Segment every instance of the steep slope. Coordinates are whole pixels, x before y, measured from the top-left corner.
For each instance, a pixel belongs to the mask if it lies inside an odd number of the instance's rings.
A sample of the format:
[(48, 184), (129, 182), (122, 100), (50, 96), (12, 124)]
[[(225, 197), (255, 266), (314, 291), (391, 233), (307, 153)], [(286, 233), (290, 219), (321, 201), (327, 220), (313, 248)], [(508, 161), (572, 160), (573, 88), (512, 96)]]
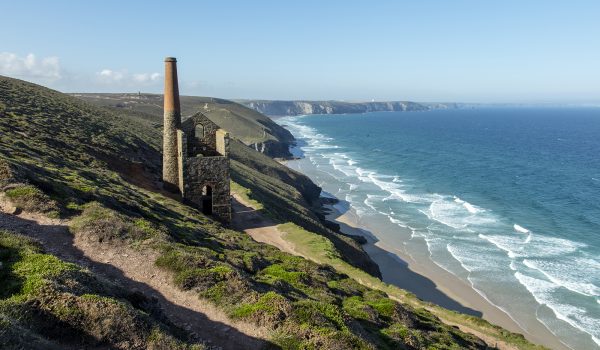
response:
[(3, 349), (61, 349), (85, 346), (119, 348), (205, 349), (204, 345), (193, 340), (169, 322), (155, 301), (134, 290), (125, 290), (120, 286), (77, 265), (65, 262), (52, 255), (46, 253), (39, 243), (23, 235), (0, 229), (0, 258), (3, 264), (0, 274), (0, 343)]
[[(216, 123), (227, 130), (238, 139), (262, 153), (275, 157), (285, 158), (290, 157), (288, 147), (294, 140), (289, 131), (275, 123), (271, 119), (256, 111), (234, 102), (227, 100), (207, 97), (181, 96), (182, 117), (189, 116), (197, 112), (201, 111)], [(157, 123), (162, 123), (163, 105), (163, 96), (152, 94), (72, 94), (94, 104), (115, 109), (138, 112)]]
[[(91, 235), (70, 233), (68, 225), (78, 226), (78, 222), (61, 219), (51, 219), (39, 214), (22, 212), (17, 215), (6, 215), (3, 211), (13, 212), (12, 204), (0, 198), (0, 226), (28, 237), (35, 239), (37, 246), (44, 246), (47, 255), (51, 254), (66, 262), (85, 267), (86, 271), (79, 269), (83, 273), (101, 281), (107, 281), (109, 295), (124, 295), (134, 308), (140, 309), (160, 324), (173, 323), (170, 328), (179, 337), (191, 336), (188, 342), (204, 341), (209, 344), (227, 349), (261, 349), (268, 345), (258, 327), (229, 319), (225, 313), (207, 303), (199, 303), (195, 292), (181, 290), (170, 283), (172, 277), (169, 272), (156, 269), (153, 264), (157, 256), (156, 252), (138, 247), (134, 248), (127, 244), (108, 244), (99, 242)], [(123, 348), (112, 340), (132, 341), (131, 334), (138, 335), (136, 342), (146, 341), (145, 348), (187, 348), (187, 344), (177, 344), (176, 339), (171, 341), (155, 329), (154, 336), (145, 339), (144, 329), (136, 330), (135, 326), (119, 325), (119, 319), (130, 320), (124, 313), (106, 313), (95, 311), (92, 316), (105, 320), (100, 325), (77, 317), (64, 317), (60, 320), (69, 324), (69, 328), (76, 328), (78, 333), (91, 333), (96, 340), (82, 341), (91, 346), (98, 342), (113, 348)], [(35, 266), (44, 276), (44, 283), (59, 288), (63, 293), (79, 295), (78, 289), (72, 287), (76, 283), (86, 286), (84, 282), (78, 282), (69, 274), (63, 278), (52, 278), (53, 263)], [(85, 303), (78, 302), (69, 308), (69, 314), (79, 315), (84, 313)], [(59, 317), (63, 307), (49, 307), (40, 303), (39, 307), (45, 312), (52, 311)], [(51, 340), (64, 348), (68, 336)], [(8, 268), (12, 270), (22, 262), (12, 264), (8, 261)], [(59, 261), (52, 256), (46, 256), (43, 261)], [(19, 304), (11, 303), (7, 307), (19, 309)], [(13, 318), (14, 322), (27, 321), (27, 318)], [(23, 269), (14, 269), (11, 277)], [(124, 329), (111, 328), (112, 324), (118, 325)], [(35, 298), (42, 293), (28, 293)], [(1, 345), (15, 337), (9, 336), (6, 342), (0, 340)], [(21, 273), (21, 277), (32, 278), (27, 274)], [(194, 348), (202, 348), (201, 344), (194, 344)], [(82, 296), (89, 299), (90, 291)], [(109, 302), (119, 302), (110, 298)], [(0, 329), (0, 339), (4, 336)]]
[[(274, 214), (281, 218), (309, 228), (313, 231), (325, 235), (331, 239), (347, 261), (353, 265), (363, 269), (376, 276), (381, 276), (378, 267), (363, 250), (360, 245), (353, 239), (332, 231), (325, 227), (322, 220), (318, 216), (318, 201), (321, 189), (305, 176), (282, 165), (271, 158), (246, 146), (241, 142), (233, 140), (231, 144), (232, 172), (232, 179), (252, 189), (254, 193), (269, 203), (276, 203), (277, 210)], [(142, 118), (143, 124), (162, 121), (162, 117), (157, 115), (156, 105), (151, 105), (146, 101), (141, 104), (137, 104), (133, 115), (128, 107), (111, 109), (127, 120)], [(234, 138), (238, 139), (243, 136), (236, 130), (245, 129), (239, 127), (238, 123), (244, 126), (245, 119), (236, 114), (227, 116), (228, 125), (237, 125), (233, 131), (228, 130)], [(186, 106), (182, 113), (191, 114), (198, 110), (194, 108), (207, 98), (190, 98), (182, 97), (182, 106)], [(116, 98), (123, 98), (121, 94), (100, 95), (105, 99), (98, 100), (98, 95), (94, 98), (85, 98), (96, 104), (114, 103)], [(154, 128), (146, 130), (144, 135), (155, 142), (161, 138), (160, 128), (156, 123)], [(160, 105), (162, 114), (162, 98), (156, 99), (156, 95), (141, 95), (144, 99), (150, 98)], [(267, 117), (260, 115), (261, 122), (267, 124), (274, 123)], [(158, 168), (160, 163), (155, 162), (151, 168)], [(154, 113), (153, 117), (149, 117), (148, 112)], [(189, 104), (190, 99), (197, 103)], [(248, 109), (236, 104), (243, 109)]]
[[(10, 78), (0, 78), (0, 188), (3, 195), (18, 211), (39, 212), (45, 216), (59, 217), (68, 222), (69, 233), (75, 238), (88, 240), (111, 252), (123, 247), (143, 251), (156, 268), (172, 276), (171, 286), (197, 294), (199, 303), (212, 305), (232, 319), (260, 329), (275, 347), (286, 348), (353, 349), (395, 348), (414, 349), (484, 349), (488, 347), (481, 340), (443, 323), (428, 311), (417, 305), (401, 303), (391, 299), (383, 292), (369, 288), (330, 267), (284, 253), (273, 247), (255, 242), (246, 234), (227, 229), (197, 211), (162, 193), (157, 185), (159, 158), (157, 130), (145, 120), (129, 115), (120, 116), (51, 90)], [(78, 294), (68, 289), (78, 283), (91, 294), (115, 298), (126, 309), (136, 308), (134, 301), (93, 288), (94, 282), (84, 278), (75, 283), (64, 279), (64, 275), (80, 268), (75, 265), (53, 269), (50, 265), (19, 269), (22, 253), (1, 254), (2, 269), (22, 279), (34, 278), (33, 283), (1, 285), (0, 305), (8, 305), (4, 312), (9, 313), (16, 301), (42, 307), (54, 305), (33, 287), (50, 285), (65, 293), (78, 306)], [(64, 312), (59, 309), (49, 318), (26, 318), (27, 314), (3, 314), (0, 320), (0, 335), (3, 341), (19, 342), (18, 335), (28, 333), (40, 341), (52, 344), (57, 337), (39, 330), (60, 325), (63, 320), (83, 321), (85, 328), (67, 328), (73, 339), (70, 348), (102, 345), (101, 338), (85, 336), (105, 323), (110, 307), (100, 307), (108, 302), (91, 305), (101, 317), (80, 317), (80, 307)], [(273, 205), (287, 206), (288, 202), (275, 200), (281, 189), (297, 190), (274, 177), (270, 179), (260, 171), (233, 160), (234, 166), (261, 173), (256, 189), (268, 193), (273, 191)], [(167, 314), (167, 321), (149, 320), (148, 327), (165, 327), (165, 334), (186, 346), (192, 330), (183, 330), (181, 337), (171, 336), (168, 326), (171, 319)], [(137, 342), (126, 332), (125, 339), (113, 346), (124, 349), (152, 348), (147, 337)], [(22, 243), (3, 243), (1, 247), (9, 249)], [(199, 335), (210, 330), (194, 329)], [(139, 323), (127, 322), (135, 329)], [(336, 254), (331, 245), (329, 251)]]
[(339, 252), (344, 260), (376, 277), (382, 277), (378, 267), (364, 251), (356, 237), (349, 237), (334, 231), (325, 226), (322, 215), (319, 215), (320, 203), (317, 199), (321, 190), (302, 175), (295, 172), (264, 155), (254, 151), (237, 142), (231, 142), (232, 155), (231, 170), (232, 178), (235, 182), (250, 190), (253, 197), (265, 204), (265, 208), (269, 215), (283, 222), (291, 222), (328, 238)]

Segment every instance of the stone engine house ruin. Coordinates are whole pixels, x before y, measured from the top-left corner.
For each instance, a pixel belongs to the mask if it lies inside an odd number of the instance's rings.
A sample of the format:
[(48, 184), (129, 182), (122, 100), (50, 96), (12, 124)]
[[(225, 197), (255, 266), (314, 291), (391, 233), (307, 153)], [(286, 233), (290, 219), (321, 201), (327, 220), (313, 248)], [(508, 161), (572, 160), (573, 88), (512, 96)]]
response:
[(168, 56), (165, 61), (164, 120), (163, 143), (163, 178), (164, 188), (173, 192), (179, 192), (183, 201), (196, 207), (206, 214), (211, 215), (222, 221), (229, 222), (231, 218), (229, 151), (229, 134), (200, 112), (181, 122), (181, 115), (176, 64), (176, 59)]

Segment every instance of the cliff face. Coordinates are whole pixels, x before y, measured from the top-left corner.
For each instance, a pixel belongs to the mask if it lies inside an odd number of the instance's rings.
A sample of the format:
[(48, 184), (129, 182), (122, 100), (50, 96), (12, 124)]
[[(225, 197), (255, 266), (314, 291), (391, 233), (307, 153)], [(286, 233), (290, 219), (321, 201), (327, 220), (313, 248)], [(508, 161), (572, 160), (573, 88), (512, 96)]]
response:
[(267, 115), (274, 116), (286, 116), (310, 114), (337, 114), (360, 113), (382, 111), (418, 111), (431, 109), (433, 107), (413, 102), (402, 101), (380, 102), (370, 102), (354, 103), (339, 101), (278, 101), (256, 100), (250, 100), (246, 101), (240, 101), (240, 103), (250, 108)]
[(291, 159), (292, 155), (289, 150), (291, 145), (290, 142), (286, 142), (271, 140), (266, 140), (268, 141), (254, 143), (247, 145), (257, 151), (266, 155), (270, 157), (275, 158)]

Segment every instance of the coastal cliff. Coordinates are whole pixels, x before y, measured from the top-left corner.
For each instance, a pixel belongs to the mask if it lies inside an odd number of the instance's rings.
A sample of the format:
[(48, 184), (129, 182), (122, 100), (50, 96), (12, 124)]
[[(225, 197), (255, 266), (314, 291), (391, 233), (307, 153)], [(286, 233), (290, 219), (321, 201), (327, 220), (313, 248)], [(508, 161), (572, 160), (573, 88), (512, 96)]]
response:
[(347, 114), (386, 111), (421, 111), (433, 109), (450, 108), (456, 108), (458, 105), (451, 103), (428, 103), (428, 104), (405, 101), (373, 102), (355, 102), (333, 101), (287, 101), (265, 100), (242, 100), (237, 102), (245, 106), (267, 115), (272, 116), (288, 116), (312, 114)]
[[(101, 107), (34, 84), (0, 76), (0, 281), (0, 317), (0, 344), (9, 349), (117, 348), (122, 349), (288, 349), (307, 348), (330, 349), (489, 349), (493, 344), (501, 349), (540, 349), (518, 334), (510, 333), (479, 318), (450, 311), (422, 301), (410, 293), (383, 282), (378, 268), (356, 239), (332, 229), (318, 213), (320, 188), (305, 176), (246, 146), (236, 135), (252, 137), (242, 126), (248, 124), (240, 117), (238, 129), (232, 128), (231, 169), (233, 194), (254, 206), (235, 212), (244, 228), (227, 227), (165, 193), (160, 186), (161, 134), (155, 117), (138, 109)], [(279, 232), (284, 249), (254, 240), (247, 231)]]

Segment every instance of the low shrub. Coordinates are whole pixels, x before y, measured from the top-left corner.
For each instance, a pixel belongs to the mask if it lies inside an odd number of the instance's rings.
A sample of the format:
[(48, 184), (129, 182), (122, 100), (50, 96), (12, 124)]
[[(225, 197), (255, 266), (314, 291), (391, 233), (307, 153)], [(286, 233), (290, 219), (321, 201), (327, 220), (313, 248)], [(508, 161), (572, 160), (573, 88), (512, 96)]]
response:
[(171, 331), (174, 326), (164, 323), (164, 315), (149, 313), (132, 305), (129, 300), (121, 297), (130, 294), (118, 286), (105, 282), (75, 264), (67, 263), (52, 255), (45, 254), (37, 243), (23, 236), (7, 231), (0, 231), (0, 278), (0, 342), (2, 348), (15, 349), (109, 348), (126, 349), (191, 349), (198, 350), (206, 348), (201, 344), (190, 344), (176, 337)]
[(51, 217), (59, 217), (60, 211), (58, 204), (35, 186), (23, 184), (6, 190), (5, 192), (6, 198), (8, 198), (14, 206), (25, 211), (41, 213)]
[(72, 220), (70, 228), (76, 233), (83, 235), (90, 239), (100, 242), (109, 242), (115, 240), (129, 240), (136, 241), (167, 236), (165, 230), (150, 222), (144, 219), (127, 217), (111, 209), (106, 208), (101, 204), (97, 202), (91, 202), (83, 206), (83, 210), (81, 214)]
[(260, 296), (255, 302), (243, 303), (235, 307), (231, 313), (231, 317), (248, 319), (259, 325), (271, 325), (275, 322), (280, 322), (286, 319), (291, 310), (291, 305), (287, 299), (281, 295), (272, 291), (270, 291)]

